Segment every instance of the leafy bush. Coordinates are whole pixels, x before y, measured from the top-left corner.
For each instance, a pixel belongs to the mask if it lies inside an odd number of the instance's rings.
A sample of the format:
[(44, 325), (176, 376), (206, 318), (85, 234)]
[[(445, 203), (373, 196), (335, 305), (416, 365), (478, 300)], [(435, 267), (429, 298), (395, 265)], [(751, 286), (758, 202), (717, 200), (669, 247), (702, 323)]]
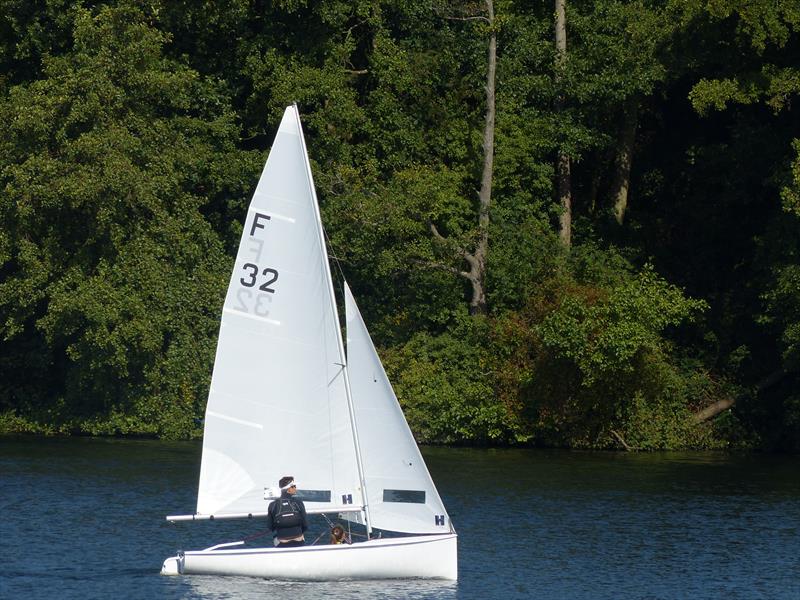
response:
[(523, 442), (529, 438), (520, 416), (509, 409), (496, 395), (491, 348), (489, 344), (490, 330), (488, 321), (466, 318), (452, 332), (434, 336), (424, 332), (416, 334), (406, 343), (385, 353), (385, 365), (409, 424), (419, 441), (433, 443), (499, 444)]

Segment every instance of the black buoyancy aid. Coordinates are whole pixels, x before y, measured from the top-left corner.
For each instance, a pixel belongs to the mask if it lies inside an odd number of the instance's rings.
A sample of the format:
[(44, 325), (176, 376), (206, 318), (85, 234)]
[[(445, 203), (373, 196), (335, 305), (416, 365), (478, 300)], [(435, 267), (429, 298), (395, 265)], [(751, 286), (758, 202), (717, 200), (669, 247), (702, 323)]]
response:
[(299, 509), (291, 499), (282, 498), (277, 502), (277, 506), (273, 518), (273, 522), (276, 529), (284, 529), (296, 527), (301, 527), (303, 524), (303, 518)]

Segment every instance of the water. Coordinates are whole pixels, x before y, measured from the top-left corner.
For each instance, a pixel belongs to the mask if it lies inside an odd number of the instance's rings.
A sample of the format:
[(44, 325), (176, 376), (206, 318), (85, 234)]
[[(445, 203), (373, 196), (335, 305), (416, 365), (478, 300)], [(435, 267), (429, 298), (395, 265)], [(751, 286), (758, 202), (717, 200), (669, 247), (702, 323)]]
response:
[(0, 438), (0, 598), (261, 598), (276, 597), (356, 599), (538, 598), (543, 599), (800, 599), (800, 457), (701, 453), (621, 454), (507, 450), (422, 449), (459, 534), (459, 582), (424, 581), (292, 583), (243, 578), (159, 576), (160, 563), (179, 549), (197, 549), (219, 542), (237, 540), (259, 530), (254, 522), (165, 523), (164, 514), (189, 513), (194, 507), (200, 444), (117, 440)]

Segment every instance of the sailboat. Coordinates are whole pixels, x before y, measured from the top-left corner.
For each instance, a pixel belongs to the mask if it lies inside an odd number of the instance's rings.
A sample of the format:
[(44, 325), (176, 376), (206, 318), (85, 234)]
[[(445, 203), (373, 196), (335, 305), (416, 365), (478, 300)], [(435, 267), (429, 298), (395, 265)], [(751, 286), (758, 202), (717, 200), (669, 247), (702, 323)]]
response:
[(415, 578), (457, 579), (457, 535), (400, 408), (349, 287), (344, 283), (347, 343), (345, 351), (318, 203), (297, 106), (287, 107), (249, 207), (224, 304), (206, 412), (196, 513), (166, 516), (171, 522), (265, 517), (279, 478), (289, 473), (298, 479), (298, 494), (309, 514), (323, 514), (365, 527), (366, 539), (349, 544), (290, 547), (245, 547), (243, 541), (218, 544), (198, 551), (184, 551), (165, 560), (161, 573), (237, 575), (296, 580)]

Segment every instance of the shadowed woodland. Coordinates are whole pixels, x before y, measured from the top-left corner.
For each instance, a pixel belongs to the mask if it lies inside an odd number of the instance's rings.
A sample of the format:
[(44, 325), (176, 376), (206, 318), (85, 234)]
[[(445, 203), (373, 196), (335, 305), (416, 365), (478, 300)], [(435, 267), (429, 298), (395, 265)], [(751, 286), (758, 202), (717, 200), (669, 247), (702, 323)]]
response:
[(187, 438), (200, 436), (222, 302), (246, 209), (285, 106), (296, 101), (301, 113), (332, 256), (353, 289), (417, 440), (428, 443), (618, 449), (735, 448), (800, 451), (800, 3), (787, 0), (555, 0), (551, 2), (408, 0), (144, 1), (0, 0), (0, 431)]

